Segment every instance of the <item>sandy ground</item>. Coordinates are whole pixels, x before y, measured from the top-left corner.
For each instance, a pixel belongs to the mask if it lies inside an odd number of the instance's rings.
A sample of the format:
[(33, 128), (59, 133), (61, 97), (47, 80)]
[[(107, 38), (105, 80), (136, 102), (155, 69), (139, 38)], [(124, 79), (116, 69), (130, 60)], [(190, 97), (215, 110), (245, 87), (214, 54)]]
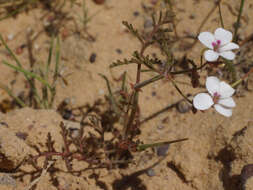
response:
[[(189, 112), (182, 114), (174, 107), (141, 125), (141, 133), (137, 138), (145, 143), (173, 140), (183, 138), (190, 138), (186, 142), (170, 145), (167, 157), (158, 157), (155, 150), (150, 150), (134, 154), (134, 163), (123, 169), (94, 169), (83, 172), (78, 176), (68, 173), (63, 160), (55, 155), (54, 169), (59, 167), (62, 171), (45, 173), (33, 188), (37, 190), (71, 190), (102, 189), (125, 190), (129, 189), (144, 190), (161, 190), (165, 189), (178, 190), (237, 190), (243, 187), (248, 190), (253, 188), (252, 178), (242, 185), (243, 177), (241, 170), (245, 165), (253, 163), (252, 155), (253, 151), (253, 116), (252, 91), (242, 90), (234, 97), (237, 105), (231, 118), (226, 118), (220, 115), (213, 109), (195, 114)], [(38, 175), (31, 172), (34, 168), (26, 164), (19, 166), (29, 155), (36, 155), (36, 151), (31, 147), (39, 145), (42, 151), (46, 150), (45, 144), (48, 132), (52, 135), (56, 148), (59, 152), (64, 145), (59, 126), (63, 119), (55, 110), (61, 102), (67, 98), (72, 108), (84, 105), (92, 105), (99, 99), (105, 102), (104, 96), (108, 93), (105, 82), (98, 73), (108, 76), (114, 91), (120, 87), (120, 83), (113, 79), (120, 77), (126, 70), (128, 83), (135, 83), (136, 65), (124, 66), (109, 70), (109, 65), (114, 61), (130, 57), (134, 50), (138, 49), (140, 45), (136, 39), (128, 33), (122, 23), (124, 19), (142, 32), (144, 23), (149, 17), (143, 6), (152, 7), (157, 10), (161, 9), (163, 5), (152, 6), (149, 0), (138, 1), (134, 0), (122, 1), (106, 0), (104, 4), (99, 5), (90, 0), (86, 2), (89, 15), (94, 15), (86, 27), (88, 32), (96, 41), (86, 40), (87, 35), (83, 30), (77, 15), (82, 15), (82, 8), (76, 4), (72, 8), (67, 4), (62, 11), (67, 13), (76, 21), (77, 25), (70, 21), (63, 22), (60, 29), (61, 39), (61, 61), (60, 66), (61, 72), (68, 84), (67, 85), (60, 79), (57, 84), (57, 91), (53, 110), (35, 110), (28, 108), (11, 110), (6, 114), (1, 114), (0, 139), (0, 171), (4, 171), (0, 176), (0, 189), (11, 189), (24, 190)], [(39, 7), (18, 15), (16, 18), (10, 18), (0, 22), (0, 32), (11, 49), (15, 50), (22, 45), (27, 43), (27, 37), (28, 31), (32, 31), (34, 36), (40, 34), (33, 42), (33, 54), (36, 64), (47, 62), (50, 38), (43, 28), (52, 14)], [(214, 1), (182, 0), (173, 4), (173, 9), (175, 13), (177, 33), (179, 37), (190, 35), (196, 36), (201, 31), (213, 31), (220, 26), (218, 8), (213, 11), (203, 27), (199, 28), (202, 22), (215, 5)], [(159, 81), (149, 86), (144, 88), (140, 95), (141, 120), (158, 111), (182, 98), (169, 82)], [(4, 65), (0, 63), (0, 81), (11, 88), (15, 95), (19, 95), (27, 88), (23, 75), (15, 73)], [(240, 3), (232, 0), (224, 0), (221, 5), (225, 28), (232, 31), (239, 9)], [(246, 1), (239, 33), (242, 41), (252, 33), (253, 2)], [(192, 59), (198, 61), (202, 45), (198, 42), (191, 50), (183, 51), (183, 47), (193, 42), (192, 38), (177, 42), (174, 48), (176, 59), (185, 54)], [(194, 89), (189, 85), (190, 81), (182, 75), (175, 79), (181, 82), (179, 86), (185, 94), (198, 92), (204, 89)], [(29, 69), (29, 54), (26, 46), (17, 56), (24, 67)], [(1, 59), (15, 63), (1, 46)], [(87, 163), (74, 161), (73, 168), (80, 169), (88, 167)], [(18, 166), (26, 174), (23, 178), (17, 177), (17, 173), (11, 171)], [(0, 88), (0, 101), (10, 100), (9, 95)], [(147, 53), (158, 53), (158, 48), (149, 48)], [(93, 53), (97, 54), (94, 62), (90, 63), (90, 57)], [(199, 78), (204, 85), (206, 72)], [(2, 154), (12, 161), (6, 164), (6, 160), (2, 159)], [(26, 138), (20, 138), (18, 134), (26, 134)], [(153, 76), (146, 73), (143, 78)], [(39, 160), (40, 168), (43, 164), (43, 160)], [(152, 169), (145, 170), (157, 163)], [(71, 124), (80, 127), (78, 123)], [(249, 89), (253, 88), (250, 82)], [(35, 64), (35, 69), (40, 68)], [(75, 26), (79, 28), (78, 33)]]

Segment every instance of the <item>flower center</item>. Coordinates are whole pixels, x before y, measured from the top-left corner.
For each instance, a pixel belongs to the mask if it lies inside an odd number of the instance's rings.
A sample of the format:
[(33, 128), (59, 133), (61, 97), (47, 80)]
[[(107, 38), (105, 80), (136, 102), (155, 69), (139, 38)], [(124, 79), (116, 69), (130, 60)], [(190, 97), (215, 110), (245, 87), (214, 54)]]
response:
[(219, 95), (216, 91), (213, 95), (213, 100), (214, 104), (217, 104), (220, 97), (220, 93)]
[(214, 51), (218, 52), (219, 50), (219, 49), (221, 42), (220, 40), (216, 40), (215, 42), (212, 42), (212, 45), (214, 49)]

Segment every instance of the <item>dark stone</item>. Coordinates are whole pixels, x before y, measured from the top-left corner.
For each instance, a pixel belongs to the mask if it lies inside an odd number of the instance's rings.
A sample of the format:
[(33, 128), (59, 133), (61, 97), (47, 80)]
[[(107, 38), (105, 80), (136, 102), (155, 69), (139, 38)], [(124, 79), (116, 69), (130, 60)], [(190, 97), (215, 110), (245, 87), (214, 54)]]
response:
[(137, 17), (138, 16), (141, 14), (137, 11), (134, 11), (133, 15)]
[(93, 53), (91, 54), (89, 59), (90, 63), (94, 63), (96, 61), (96, 57), (97, 57), (96, 53)]
[(122, 50), (118, 48), (117, 47), (116, 51), (118, 54), (122, 54)]
[(146, 173), (149, 177), (152, 177), (156, 175), (154, 170), (151, 168), (147, 170)]
[(158, 147), (157, 148), (157, 155), (160, 156), (166, 156), (168, 151), (169, 145), (163, 145)]

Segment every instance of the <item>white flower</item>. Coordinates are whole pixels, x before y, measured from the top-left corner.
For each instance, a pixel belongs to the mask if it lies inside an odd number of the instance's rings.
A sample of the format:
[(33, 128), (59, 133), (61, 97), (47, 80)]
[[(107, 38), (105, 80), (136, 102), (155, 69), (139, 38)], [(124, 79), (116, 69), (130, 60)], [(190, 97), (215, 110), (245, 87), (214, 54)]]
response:
[(240, 47), (238, 45), (232, 42), (232, 33), (222, 28), (217, 28), (214, 33), (214, 36), (212, 33), (208, 32), (203, 32), (199, 34), (198, 38), (203, 45), (207, 46), (210, 50), (206, 50), (204, 53), (204, 56), (207, 61), (212, 62), (217, 60), (219, 56), (221, 56), (226, 59), (231, 60), (232, 60), (235, 58), (235, 54), (230, 50), (237, 49)]
[(236, 106), (235, 102), (234, 101), (231, 96), (233, 95), (235, 91), (230, 85), (225, 82), (221, 82), (217, 77), (211, 76), (212, 77), (207, 77), (206, 83), (206, 87), (209, 93), (200, 93), (195, 96), (193, 100), (193, 105), (196, 109), (200, 110), (204, 110), (208, 109), (212, 106), (214, 106), (215, 110), (221, 114), (229, 118), (232, 114), (232, 108)]

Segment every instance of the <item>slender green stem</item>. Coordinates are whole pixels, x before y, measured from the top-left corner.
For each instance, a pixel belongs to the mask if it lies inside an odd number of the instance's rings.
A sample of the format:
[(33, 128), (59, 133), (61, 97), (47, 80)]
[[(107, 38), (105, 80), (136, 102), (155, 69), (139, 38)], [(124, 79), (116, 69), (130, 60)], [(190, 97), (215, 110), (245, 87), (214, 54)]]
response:
[(18, 67), (8, 63), (9, 62), (3, 61), (2, 62), (2, 63), (17, 71), (24, 73), (26, 76), (29, 76), (36, 79), (42, 83), (50, 89), (51, 89), (51, 87), (49, 83), (45, 80), (34, 73), (28, 71), (20, 67)]
[(221, 7), (220, 5), (221, 1), (219, 1), (218, 4), (219, 13), (221, 25), (223, 29), (224, 28), (224, 24), (222, 16)]
[[(19, 68), (23, 70), (24, 70), (23, 67), (18, 59), (13, 52), (8, 46), (4, 40), (1, 34), (0, 35), (0, 40), (8, 52), (15, 61), (18, 67)], [(27, 72), (23, 72), (24, 75), (26, 79), (29, 83), (30, 87), (31, 85), (32, 93), (34, 93), (35, 97), (35, 99), (39, 105), (40, 103), (40, 99), (38, 95), (38, 93), (35, 87), (34, 82), (29, 78), (31, 77), (27, 74), (28, 70)], [(11, 65), (14, 70), (13, 66), (14, 67), (16, 66)], [(6, 63), (9, 65), (7, 62)]]
[(60, 56), (60, 41), (59, 36), (57, 36), (56, 51), (56, 55), (55, 59), (56, 59), (54, 71), (53, 82), (51, 86), (53, 87), (51, 88), (49, 88), (49, 89), (51, 93), (51, 98), (49, 106), (52, 107), (56, 93), (56, 82), (58, 78), (59, 74), (59, 70)]
[(143, 151), (147, 149), (147, 148), (151, 148), (160, 146), (167, 145), (175, 143), (185, 141), (189, 139), (187, 138), (183, 138), (185, 139), (180, 139), (171, 141), (161, 142), (149, 144), (141, 144), (137, 146), (137, 150), (139, 151)]
[(54, 44), (54, 37), (52, 37), (50, 46), (48, 58), (46, 67), (46, 71), (45, 75), (46, 81), (48, 78), (49, 68), (50, 68), (52, 57), (53, 50)]
[(59, 74), (58, 75), (59, 69), (60, 55), (60, 41), (59, 37), (57, 37), (56, 50), (56, 58), (55, 56), (56, 62), (54, 72), (54, 74), (53, 79), (54, 77), (53, 81), (54, 79), (53, 83), (53, 86), (55, 86), (55, 83), (57, 79)]
[(15, 61), (18, 66), (22, 68), (22, 65), (21, 64), (15, 55), (12, 51), (8, 46), (4, 40), (1, 34), (0, 35), (0, 39), (5, 48), (11, 56)]
[(134, 87), (135, 89), (139, 89), (149, 84), (159, 80), (165, 77), (162, 75), (158, 75), (152, 78), (147, 80), (140, 83), (135, 84)]
[(109, 99), (110, 99), (113, 111), (117, 114), (118, 117), (120, 117), (120, 110), (118, 108), (117, 103), (114, 96), (112, 91), (111, 88), (110, 83), (106, 76), (102, 74), (99, 73), (99, 74), (106, 82), (107, 87), (109, 94)]
[(130, 129), (134, 121), (137, 111), (138, 107), (138, 103), (139, 93), (138, 91), (134, 91), (133, 97), (133, 101), (132, 106), (133, 104), (129, 118), (125, 126), (124, 125), (123, 134), (125, 139), (127, 138), (129, 133), (129, 129)]
[[(45, 73), (41, 71), (41, 75), (47, 82), (48, 80), (48, 76), (52, 58), (54, 43), (54, 37), (52, 37), (51, 40), (49, 51), (48, 59), (47, 61)], [(45, 108), (49, 108), (50, 107), (48, 102), (49, 98), (48, 97), (48, 90), (47, 86), (43, 86), (42, 91), (43, 99), (43, 103)]]
[(241, 0), (240, 8), (239, 13), (237, 17), (237, 23), (236, 21), (234, 36), (233, 41), (236, 42), (237, 42), (238, 38), (237, 33), (240, 26), (240, 21), (243, 10), (245, 0)]
[[(164, 77), (163, 75), (159, 74), (152, 78), (147, 80), (140, 83), (138, 83), (134, 85), (134, 89), (140, 89), (145, 86), (156, 81), (163, 79)], [(194, 69), (190, 69), (186, 70), (173, 72), (168, 73), (171, 75), (176, 75), (186, 73), (192, 72)], [(199, 70), (203, 68), (208, 64), (206, 63), (207, 64), (202, 64), (200, 67), (196, 68), (196, 70)]]

